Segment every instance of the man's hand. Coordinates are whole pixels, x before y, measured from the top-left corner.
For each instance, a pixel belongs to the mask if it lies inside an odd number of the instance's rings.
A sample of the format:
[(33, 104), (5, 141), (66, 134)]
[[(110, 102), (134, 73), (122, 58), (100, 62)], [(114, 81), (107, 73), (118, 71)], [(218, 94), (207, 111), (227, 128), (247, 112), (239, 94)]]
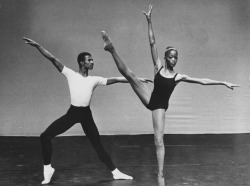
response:
[(40, 46), (39, 45), (39, 44), (32, 40), (28, 38), (24, 37), (22, 38), (26, 43), (27, 44), (28, 44), (34, 47)]
[(149, 79), (145, 78), (139, 78), (140, 81), (144, 83), (150, 83), (148, 82), (153, 83), (153, 81)]
[(149, 9), (148, 12), (143, 11), (143, 14), (146, 16), (147, 20), (151, 20), (151, 17), (152, 7), (153, 6), (149, 5)]

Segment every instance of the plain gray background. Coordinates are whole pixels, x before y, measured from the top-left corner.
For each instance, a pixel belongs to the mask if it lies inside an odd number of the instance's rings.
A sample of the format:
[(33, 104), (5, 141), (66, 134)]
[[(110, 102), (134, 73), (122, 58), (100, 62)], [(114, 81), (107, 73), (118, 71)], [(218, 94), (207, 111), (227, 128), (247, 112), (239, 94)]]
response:
[[(90, 74), (106, 77), (116, 76), (120, 75), (110, 55), (104, 51), (100, 31), (106, 30), (122, 58), (134, 72), (137, 76), (146, 77), (153, 79), (153, 68), (147, 34), (147, 23), (142, 11), (147, 11), (149, 3), (153, 5), (152, 19), (159, 54), (163, 62), (164, 49), (168, 46), (175, 46), (179, 52), (179, 60), (175, 69), (179, 73), (186, 74), (192, 77), (207, 78), (226, 81), (243, 85), (233, 91), (222, 86), (204, 86), (184, 83), (180, 83), (176, 88), (170, 100), (170, 107), (166, 114), (166, 128), (165, 133), (227, 133), (250, 132), (250, 84), (249, 80), (250, 72), (250, 0), (156, 0), (152, 1), (144, 0), (48, 0), (0, 0), (0, 7), (0, 106), (0, 135), (5, 136), (15, 135), (28, 136), (38, 136), (52, 121), (65, 114), (70, 104), (69, 92), (66, 78), (57, 71), (54, 66), (35, 49), (25, 44), (21, 37), (26, 36), (38, 42), (58, 58), (68, 67), (77, 70), (77, 56), (79, 52), (88, 51), (93, 55), (95, 65)], [(141, 103), (133, 91), (129, 84), (117, 84), (109, 86), (96, 88), (92, 101), (92, 109), (94, 117), (101, 134), (144, 134), (153, 133), (151, 114)], [(76, 125), (63, 135), (82, 135), (82, 128)]]

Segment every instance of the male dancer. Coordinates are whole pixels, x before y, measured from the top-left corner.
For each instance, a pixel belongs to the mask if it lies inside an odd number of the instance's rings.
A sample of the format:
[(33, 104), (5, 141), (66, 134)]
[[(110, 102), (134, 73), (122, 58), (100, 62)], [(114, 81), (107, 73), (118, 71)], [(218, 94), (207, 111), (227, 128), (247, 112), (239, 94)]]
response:
[[(71, 105), (69, 109), (66, 114), (55, 121), (42, 133), (40, 137), (41, 139), (43, 156), (44, 160), (44, 179), (41, 184), (49, 184), (54, 173), (55, 169), (51, 167), (52, 145), (51, 141), (53, 137), (63, 133), (77, 123), (81, 123), (83, 129), (86, 135), (92, 144), (100, 159), (109, 169), (112, 173), (114, 179), (126, 179), (130, 180), (134, 178), (119, 171), (113, 163), (110, 157), (106, 152), (100, 140), (100, 136), (97, 128), (93, 119), (90, 107), (90, 103), (93, 92), (96, 87), (100, 85), (110, 85), (116, 83), (127, 83), (128, 81), (123, 77), (118, 77), (106, 78), (94, 76), (89, 76), (88, 71), (93, 69), (93, 59), (90, 53), (86, 52), (79, 53), (77, 61), (79, 65), (79, 70), (76, 72), (70, 69), (65, 66), (56, 58), (49, 52), (44, 48), (36, 42), (28, 38), (24, 37), (23, 38), (26, 42), (26, 43), (38, 49), (39, 52), (45, 57), (50, 60), (60, 73), (64, 74), (67, 78), (70, 91), (71, 101)], [(140, 78), (141, 81), (147, 83), (151, 81), (144, 78)]]

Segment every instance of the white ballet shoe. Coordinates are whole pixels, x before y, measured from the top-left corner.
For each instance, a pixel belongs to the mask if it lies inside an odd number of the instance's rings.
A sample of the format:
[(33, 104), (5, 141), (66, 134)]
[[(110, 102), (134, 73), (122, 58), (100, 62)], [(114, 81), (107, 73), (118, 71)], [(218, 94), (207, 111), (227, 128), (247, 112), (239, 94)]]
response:
[(44, 169), (44, 174), (43, 172), (44, 176), (44, 180), (40, 183), (42, 184), (44, 184), (42, 185), (50, 183), (52, 177), (55, 171), (55, 169), (51, 167), (51, 168)]
[(113, 52), (115, 50), (113, 45), (110, 39), (107, 35), (105, 31), (101, 31), (103, 40), (104, 42), (104, 50), (106, 51)]
[(116, 168), (113, 172), (112, 170), (113, 178), (116, 180), (131, 180), (134, 178), (121, 172), (117, 169)]

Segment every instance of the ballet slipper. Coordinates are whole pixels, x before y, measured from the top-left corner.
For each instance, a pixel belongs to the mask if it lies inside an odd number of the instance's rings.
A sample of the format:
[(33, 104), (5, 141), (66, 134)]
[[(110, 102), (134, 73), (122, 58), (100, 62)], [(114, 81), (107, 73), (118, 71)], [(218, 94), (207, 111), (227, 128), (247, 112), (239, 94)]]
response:
[(54, 167), (53, 169), (49, 164), (48, 166), (44, 166), (44, 170), (43, 175), (44, 173), (44, 180), (40, 183), (44, 185), (45, 184), (51, 183), (50, 182), (52, 177), (55, 171)]
[(111, 53), (115, 51), (114, 47), (110, 39), (107, 35), (105, 31), (100, 32), (102, 33), (102, 38), (104, 42), (104, 50), (107, 51), (111, 52)]
[(117, 169), (116, 168), (113, 172), (112, 170), (113, 178), (116, 180), (121, 180), (119, 179), (126, 180), (131, 180), (134, 178), (121, 172)]

